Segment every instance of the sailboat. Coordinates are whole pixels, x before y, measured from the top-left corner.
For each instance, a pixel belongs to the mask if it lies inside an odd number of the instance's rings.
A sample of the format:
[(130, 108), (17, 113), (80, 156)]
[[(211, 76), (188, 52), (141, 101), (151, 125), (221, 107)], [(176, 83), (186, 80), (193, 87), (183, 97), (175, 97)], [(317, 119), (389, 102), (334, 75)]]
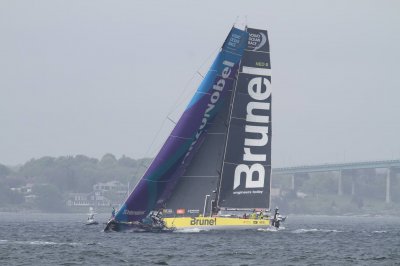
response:
[(89, 211), (87, 220), (85, 224), (88, 225), (96, 225), (99, 223), (95, 220), (94, 215), (96, 214), (93, 207), (89, 207)]
[(240, 29), (233, 26), (214, 61), (176, 125), (152, 162), (113, 219), (108, 222), (105, 230), (119, 230), (127, 228), (149, 231), (176, 230), (188, 228), (213, 229), (237, 229), (260, 228), (279, 225), (282, 219), (277, 209), (273, 215), (269, 212), (270, 206), (271, 162), (271, 72), (269, 43), (267, 31), (251, 28)]

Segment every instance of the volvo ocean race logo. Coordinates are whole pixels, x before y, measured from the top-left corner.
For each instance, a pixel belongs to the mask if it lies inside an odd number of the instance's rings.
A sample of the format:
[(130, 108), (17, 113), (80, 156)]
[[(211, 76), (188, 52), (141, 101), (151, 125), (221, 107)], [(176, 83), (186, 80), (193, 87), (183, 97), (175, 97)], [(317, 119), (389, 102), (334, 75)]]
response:
[(267, 42), (267, 38), (265, 34), (261, 32), (257, 33), (249, 33), (248, 44), (248, 48), (252, 49), (252, 51), (256, 51), (263, 47), (266, 43)]

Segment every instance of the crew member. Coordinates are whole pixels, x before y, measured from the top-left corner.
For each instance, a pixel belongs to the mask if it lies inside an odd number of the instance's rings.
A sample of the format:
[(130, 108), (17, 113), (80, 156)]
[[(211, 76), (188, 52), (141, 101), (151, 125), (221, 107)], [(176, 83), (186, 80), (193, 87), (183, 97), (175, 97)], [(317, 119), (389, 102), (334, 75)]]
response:
[(115, 211), (116, 213), (114, 206), (112, 209), (112, 213), (111, 218), (115, 218)]
[(280, 208), (276, 207), (273, 222), (272, 220), (272, 225), (276, 227), (277, 228), (279, 228), (280, 224), (279, 215), (279, 209)]

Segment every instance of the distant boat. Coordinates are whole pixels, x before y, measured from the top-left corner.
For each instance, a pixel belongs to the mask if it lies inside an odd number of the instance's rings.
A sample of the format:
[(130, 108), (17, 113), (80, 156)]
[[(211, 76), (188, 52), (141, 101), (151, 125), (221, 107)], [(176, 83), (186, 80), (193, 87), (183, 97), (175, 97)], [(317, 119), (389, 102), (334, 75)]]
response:
[(86, 225), (96, 225), (99, 223), (95, 220), (94, 216), (96, 213), (95, 214), (94, 209), (95, 208), (91, 207), (89, 209), (88, 217), (86, 223)]
[(117, 213), (107, 224), (105, 231), (131, 228), (148, 231), (174, 230), (187, 228), (222, 229), (244, 229), (274, 226), (278, 227), (283, 219), (276, 208), (275, 214), (270, 213), (271, 157), (271, 73), (269, 44), (267, 31), (250, 28), (243, 30), (233, 27), (211, 67), (170, 135), (145, 173)]

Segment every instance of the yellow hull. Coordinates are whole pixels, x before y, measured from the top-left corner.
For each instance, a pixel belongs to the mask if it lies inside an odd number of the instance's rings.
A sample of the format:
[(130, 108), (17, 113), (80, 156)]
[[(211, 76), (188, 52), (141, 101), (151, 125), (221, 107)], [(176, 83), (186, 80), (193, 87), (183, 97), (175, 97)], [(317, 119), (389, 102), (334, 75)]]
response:
[(165, 222), (167, 227), (171, 228), (180, 229), (190, 229), (190, 228), (222, 230), (241, 229), (252, 229), (265, 228), (271, 226), (269, 218), (264, 220), (258, 219), (248, 219), (228, 217), (176, 217), (174, 218), (163, 218), (164, 222)]

